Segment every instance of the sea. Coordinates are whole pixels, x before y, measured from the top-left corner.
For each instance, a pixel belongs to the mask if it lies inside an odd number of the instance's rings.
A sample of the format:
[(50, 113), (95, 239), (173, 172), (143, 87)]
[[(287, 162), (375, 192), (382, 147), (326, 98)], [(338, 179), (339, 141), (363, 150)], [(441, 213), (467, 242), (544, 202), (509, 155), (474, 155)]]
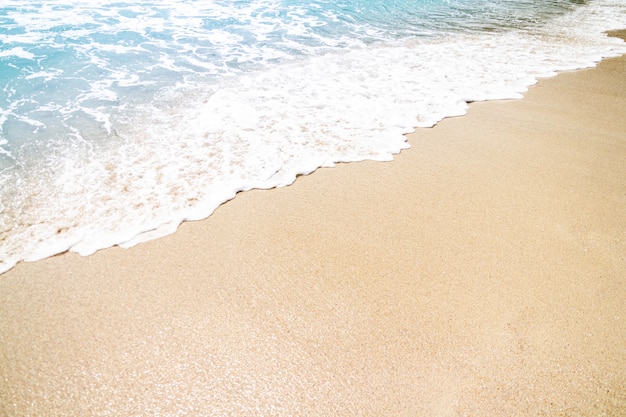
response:
[(606, 35), (607, 30), (626, 28), (626, 0), (247, 0), (148, 0), (144, 1), (80, 0), (1, 0), (0, 5), (0, 274), (20, 262), (40, 260), (69, 250), (85, 256), (111, 246), (127, 247), (174, 232), (182, 222), (203, 219), (240, 191), (288, 186), (299, 176), (340, 162), (387, 161), (408, 146), (405, 135), (415, 129), (432, 127), (444, 118), (463, 115), (472, 101), (520, 98), (540, 78), (596, 65), (601, 59), (626, 54), (626, 43)]

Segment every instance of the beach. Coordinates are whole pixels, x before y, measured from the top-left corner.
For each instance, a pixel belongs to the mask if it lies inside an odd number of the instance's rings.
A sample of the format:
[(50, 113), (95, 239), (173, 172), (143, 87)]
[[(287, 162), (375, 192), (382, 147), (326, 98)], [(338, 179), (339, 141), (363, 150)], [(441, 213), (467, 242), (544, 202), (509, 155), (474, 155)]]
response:
[(407, 136), (411, 146), (389, 162), (358, 162), (320, 169), (285, 188), (242, 192), (203, 221), (183, 223), (177, 233), (127, 249), (113, 247), (84, 258), (71, 252), (33, 263), (21, 263), (0, 277), (0, 416), (208, 416), (265, 415), (478, 416), (618, 416), (626, 413), (626, 57), (604, 60), (596, 68), (559, 74), (530, 88), (524, 99), (471, 103), (467, 116), (445, 119), (432, 129), (419, 129)]

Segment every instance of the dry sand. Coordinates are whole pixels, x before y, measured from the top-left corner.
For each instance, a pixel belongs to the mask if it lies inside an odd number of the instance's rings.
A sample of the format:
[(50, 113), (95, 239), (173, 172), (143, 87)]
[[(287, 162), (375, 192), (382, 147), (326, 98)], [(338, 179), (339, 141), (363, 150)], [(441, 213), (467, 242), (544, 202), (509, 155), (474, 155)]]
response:
[(0, 414), (5, 416), (352, 415), (395, 416), (626, 416), (626, 58), (606, 60), (596, 69), (563, 74), (535, 85), (523, 100), (472, 104), (466, 117), (447, 119), (433, 129), (422, 129), (409, 136), (412, 147), (390, 163), (364, 162), (320, 170), (283, 189), (242, 193), (203, 222), (185, 223), (176, 234), (126, 250), (113, 248), (85, 258), (70, 253), (31, 264), (21, 264), (0, 278)]

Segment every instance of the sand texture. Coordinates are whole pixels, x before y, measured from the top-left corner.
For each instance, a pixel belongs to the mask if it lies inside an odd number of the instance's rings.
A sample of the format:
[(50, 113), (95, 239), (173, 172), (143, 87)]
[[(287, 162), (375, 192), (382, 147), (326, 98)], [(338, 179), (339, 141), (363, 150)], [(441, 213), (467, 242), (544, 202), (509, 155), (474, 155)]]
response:
[(0, 416), (331, 416), (626, 416), (626, 59), (620, 58), (603, 61), (598, 68), (562, 74), (533, 86), (524, 99), (472, 104), (468, 116), (445, 120), (433, 129), (421, 129), (408, 137), (412, 147), (388, 163), (366, 162), (321, 169), (286, 188), (241, 193), (204, 221), (184, 224), (176, 234), (129, 249), (112, 248), (88, 257), (66, 254), (35, 263), (23, 263), (0, 277)]

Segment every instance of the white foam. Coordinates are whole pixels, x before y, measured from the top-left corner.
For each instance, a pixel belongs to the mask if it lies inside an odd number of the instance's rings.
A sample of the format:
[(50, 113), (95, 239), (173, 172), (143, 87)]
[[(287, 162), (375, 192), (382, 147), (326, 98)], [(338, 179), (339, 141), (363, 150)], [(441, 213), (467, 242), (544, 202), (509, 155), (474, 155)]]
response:
[(34, 59), (35, 55), (30, 52), (26, 51), (23, 47), (15, 47), (13, 48), (8, 50), (2, 51), (0, 51), (0, 57), (8, 57), (13, 56), (25, 59), (29, 59), (30, 60)]
[(38, 78), (42, 78), (46, 81), (49, 81), (59, 76), (64, 71), (60, 70), (55, 70), (53, 71), (41, 71), (35, 72), (25, 77), (25, 79), (30, 80)]
[(28, 44), (35, 45), (40, 42), (46, 37), (41, 34), (34, 32), (27, 32), (29, 33), (9, 34), (11, 35), (4, 34), (0, 34), (0, 42), (6, 45), (15, 44)]

